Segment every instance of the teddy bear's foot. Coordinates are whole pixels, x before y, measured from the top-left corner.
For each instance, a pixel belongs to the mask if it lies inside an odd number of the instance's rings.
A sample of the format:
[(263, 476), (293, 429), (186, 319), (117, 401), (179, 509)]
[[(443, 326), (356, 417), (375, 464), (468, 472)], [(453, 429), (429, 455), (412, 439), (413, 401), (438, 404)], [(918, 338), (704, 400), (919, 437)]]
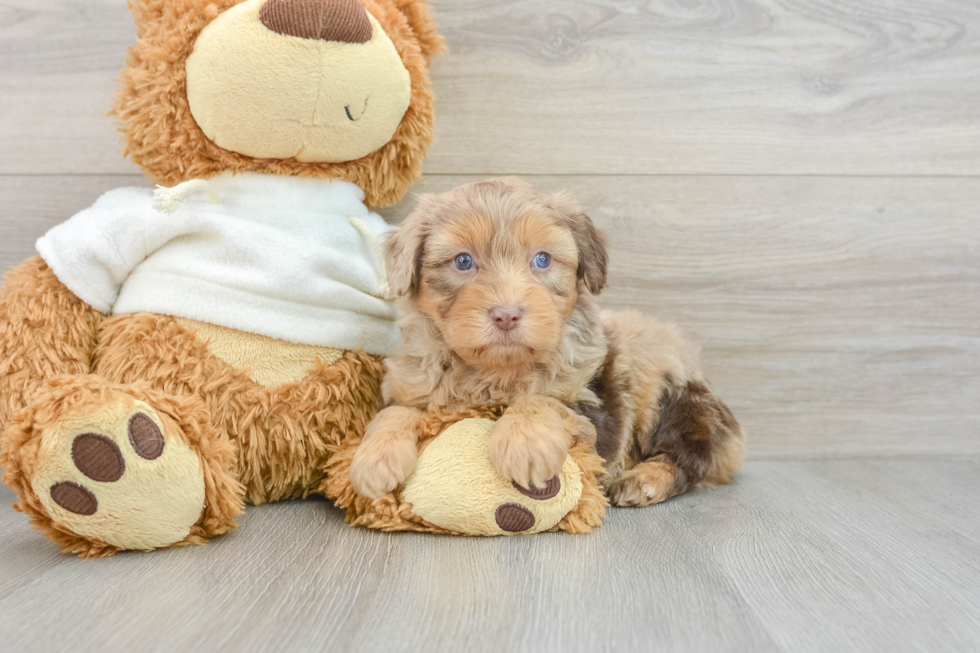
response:
[(18, 507), (32, 516), (32, 522), (67, 550), (87, 556), (107, 555), (120, 550), (148, 550), (206, 541), (209, 536), (234, 528), (234, 515), (241, 511), (241, 490), (230, 475), (231, 447), (212, 433), (202, 401), (192, 398), (175, 398), (138, 386), (117, 386), (95, 376), (57, 378), (39, 393), (32, 405), (10, 422), (2, 441), (4, 480), (22, 499)]
[(419, 457), (415, 474), (405, 483), (403, 495), (417, 516), (447, 531), (478, 535), (530, 534), (554, 529), (578, 504), (583, 495), (582, 470), (574, 459), (567, 455), (557, 474), (547, 481), (544, 488), (526, 488), (502, 476), (491, 463), (488, 443), (497, 424), (487, 419), (466, 419), (451, 426), (428, 445)]

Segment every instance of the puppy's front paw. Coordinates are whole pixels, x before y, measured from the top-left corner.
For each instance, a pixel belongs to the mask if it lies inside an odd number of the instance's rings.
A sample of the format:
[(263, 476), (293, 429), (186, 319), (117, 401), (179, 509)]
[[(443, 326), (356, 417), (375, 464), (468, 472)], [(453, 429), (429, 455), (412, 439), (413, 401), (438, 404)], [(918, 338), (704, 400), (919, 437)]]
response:
[(491, 462), (500, 474), (525, 488), (545, 488), (548, 482), (559, 473), (567, 456), (571, 438), (560, 416), (549, 412), (542, 412), (533, 415), (505, 414), (496, 422), (489, 441), (489, 453)]
[(415, 468), (418, 454), (416, 444), (413, 439), (399, 434), (375, 432), (365, 439), (356, 451), (350, 467), (350, 477), (352, 486), (356, 493), (368, 498), (375, 499), (390, 492), (406, 480)]

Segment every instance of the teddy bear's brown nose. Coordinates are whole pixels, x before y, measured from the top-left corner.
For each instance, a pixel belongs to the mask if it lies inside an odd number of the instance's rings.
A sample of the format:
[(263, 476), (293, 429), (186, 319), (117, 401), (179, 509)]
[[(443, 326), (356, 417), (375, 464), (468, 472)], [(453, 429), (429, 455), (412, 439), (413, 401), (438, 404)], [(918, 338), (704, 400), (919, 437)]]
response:
[(355, 0), (269, 0), (260, 10), (260, 21), (269, 29), (280, 34), (308, 39), (349, 43), (364, 43), (372, 37), (372, 26), (368, 18), (366, 10)]

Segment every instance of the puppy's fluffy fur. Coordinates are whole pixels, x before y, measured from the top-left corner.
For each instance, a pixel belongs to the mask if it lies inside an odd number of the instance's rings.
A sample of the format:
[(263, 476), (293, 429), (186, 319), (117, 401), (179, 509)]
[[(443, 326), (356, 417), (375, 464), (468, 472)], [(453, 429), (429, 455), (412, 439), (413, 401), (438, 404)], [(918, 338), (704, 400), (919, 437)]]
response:
[(373, 420), (351, 466), (351, 479), (356, 492), (372, 498), (392, 490), (414, 470), (417, 439), (415, 427), (421, 412), (431, 407), (457, 408), (499, 404), (508, 405), (490, 440), (491, 461), (502, 475), (524, 486), (542, 486), (559, 471), (571, 442), (594, 437), (597, 451), (606, 460), (604, 485), (614, 505), (644, 505), (665, 500), (699, 486), (729, 482), (743, 462), (744, 434), (729, 409), (715, 396), (700, 372), (697, 350), (673, 327), (632, 312), (600, 313), (593, 298), (605, 287), (608, 259), (605, 238), (567, 195), (545, 195), (513, 177), (461, 186), (445, 194), (421, 196), (417, 210), (391, 235), (386, 246), (388, 273), (402, 311), (403, 344), (388, 361), (383, 390), (388, 406)]

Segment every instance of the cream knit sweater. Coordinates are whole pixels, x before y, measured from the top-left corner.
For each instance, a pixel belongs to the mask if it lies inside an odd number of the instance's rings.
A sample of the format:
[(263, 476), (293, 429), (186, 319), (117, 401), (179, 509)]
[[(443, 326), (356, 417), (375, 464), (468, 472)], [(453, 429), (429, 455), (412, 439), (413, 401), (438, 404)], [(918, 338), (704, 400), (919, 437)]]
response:
[(372, 241), (390, 228), (381, 217), (365, 208), (363, 190), (350, 182), (248, 173), (235, 176), (227, 174), (187, 187), (209, 191), (211, 195), (190, 195), (171, 214), (155, 209), (152, 190), (144, 188), (122, 188), (108, 192), (93, 205), (47, 233), (37, 243), (38, 252), (61, 281), (81, 299), (105, 315), (148, 312), (192, 319), (292, 342), (385, 355), (392, 351), (399, 339), (394, 305), (384, 297), (383, 267)]

